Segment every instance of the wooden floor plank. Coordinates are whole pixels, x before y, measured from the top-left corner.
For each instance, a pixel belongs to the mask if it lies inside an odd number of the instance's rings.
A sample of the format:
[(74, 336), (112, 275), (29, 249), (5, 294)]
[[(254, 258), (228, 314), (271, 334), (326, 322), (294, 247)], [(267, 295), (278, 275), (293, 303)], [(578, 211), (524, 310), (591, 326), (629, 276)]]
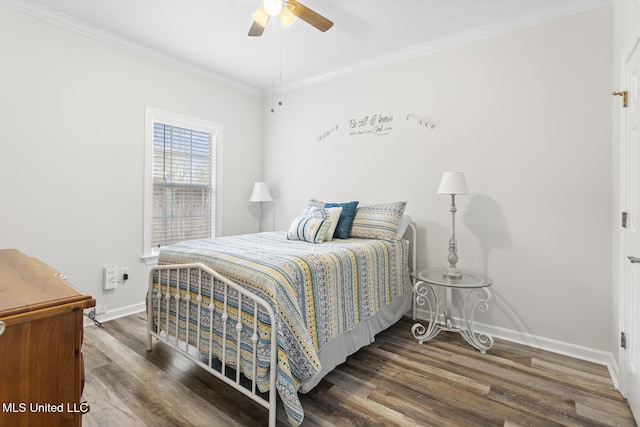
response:
[[(379, 379), (384, 388), (392, 389), (395, 393), (405, 396), (417, 396), (416, 400), (425, 401), (431, 407), (438, 409), (449, 417), (447, 421), (451, 422), (455, 419), (461, 425), (498, 425), (510, 417), (521, 419), (527, 419), (531, 422), (544, 423), (550, 425), (554, 424), (548, 419), (542, 416), (535, 416), (525, 411), (515, 410), (511, 407), (495, 400), (486, 398), (493, 386), (487, 386), (486, 390), (474, 388), (465, 388), (461, 383), (432, 376), (425, 377), (415, 372), (406, 372), (400, 375), (391, 375), (385, 380)], [(377, 368), (373, 367), (367, 368), (382, 374), (388, 371), (387, 367), (380, 366)], [(452, 402), (458, 402), (455, 412), (455, 417), (451, 414), (452, 408)], [(443, 366), (441, 371), (447, 371), (450, 366)], [(355, 369), (363, 370), (362, 364)]]
[(117, 425), (135, 427), (142, 427), (147, 425), (131, 408), (116, 395), (113, 389), (108, 387), (94, 375), (90, 375), (86, 380), (85, 388), (83, 396), (90, 403), (90, 415), (83, 416), (83, 426), (88, 427), (106, 425)]
[[(97, 341), (101, 350), (113, 362), (90, 371), (91, 375), (97, 377), (104, 383), (108, 383), (116, 395), (129, 404), (133, 412), (139, 415), (152, 425), (194, 425), (211, 416), (211, 409), (208, 403), (202, 399), (192, 390), (184, 386), (164, 370), (158, 368), (127, 346), (121, 345), (119, 340), (111, 334), (91, 334), (85, 330), (85, 340), (92, 344)], [(242, 425), (233, 418), (221, 413), (218, 421), (220, 426), (238, 427)], [(183, 357), (182, 359), (184, 366), (190, 366), (191, 378), (203, 373)], [(188, 410), (185, 411), (184, 400), (189, 401)]]
[[(472, 348), (457, 334), (442, 333), (429, 343), (417, 344), (410, 332), (411, 320), (404, 319), (376, 337), (376, 342), (351, 356), (308, 393), (299, 395), (306, 415), (302, 427), (385, 426), (589, 426), (636, 426), (629, 408), (623, 397), (614, 389), (606, 367), (514, 343), (498, 340), (485, 356)], [(228, 386), (164, 344), (156, 343), (151, 353), (146, 351), (146, 319), (142, 313), (104, 323), (103, 329), (93, 326), (85, 328), (85, 344), (83, 348), (86, 376), (85, 395), (91, 406), (91, 411), (83, 417), (84, 427), (139, 426), (258, 426), (267, 424), (267, 410)], [(286, 418), (281, 403), (278, 409), (278, 426), (286, 426)]]
[(351, 375), (343, 370), (334, 370), (325, 377), (326, 382), (339, 386), (348, 391), (354, 395), (365, 398), (369, 396), (372, 390), (376, 388), (376, 384), (366, 379), (362, 379), (358, 377)]

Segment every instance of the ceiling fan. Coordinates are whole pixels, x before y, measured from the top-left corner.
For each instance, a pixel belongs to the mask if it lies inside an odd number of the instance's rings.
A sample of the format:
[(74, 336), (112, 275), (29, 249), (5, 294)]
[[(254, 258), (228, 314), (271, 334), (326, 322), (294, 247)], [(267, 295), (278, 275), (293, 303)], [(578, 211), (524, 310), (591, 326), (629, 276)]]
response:
[(325, 32), (333, 26), (333, 22), (324, 17), (295, 0), (264, 0), (262, 5), (252, 14), (253, 22), (248, 34), (250, 36), (261, 36), (263, 33), (271, 16), (279, 15), (284, 29), (298, 18), (299, 18), (321, 31)]

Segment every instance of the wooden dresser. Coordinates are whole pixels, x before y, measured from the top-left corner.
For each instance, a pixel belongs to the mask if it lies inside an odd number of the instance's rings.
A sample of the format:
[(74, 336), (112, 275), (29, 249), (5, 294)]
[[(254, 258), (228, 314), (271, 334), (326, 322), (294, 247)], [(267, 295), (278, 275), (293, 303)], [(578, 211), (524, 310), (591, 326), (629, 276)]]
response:
[(95, 306), (94, 299), (75, 290), (60, 273), (45, 264), (14, 249), (0, 250), (0, 427), (31, 426), (81, 426), (82, 414), (88, 410), (87, 404), (81, 401), (84, 382), (84, 369), (81, 351), (83, 336), (83, 310)]

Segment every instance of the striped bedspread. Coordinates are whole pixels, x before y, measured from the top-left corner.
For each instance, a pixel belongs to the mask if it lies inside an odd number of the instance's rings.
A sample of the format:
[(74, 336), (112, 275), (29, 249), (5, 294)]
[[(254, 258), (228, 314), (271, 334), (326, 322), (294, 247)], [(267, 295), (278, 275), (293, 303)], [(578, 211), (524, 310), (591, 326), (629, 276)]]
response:
[[(158, 264), (181, 264), (198, 262), (208, 266), (270, 302), (276, 315), (278, 348), (278, 369), (276, 386), (292, 426), (300, 424), (304, 417), (297, 393), (300, 385), (317, 374), (320, 369), (317, 353), (326, 343), (355, 327), (358, 323), (371, 317), (380, 309), (411, 289), (407, 264), (408, 246), (406, 241), (391, 242), (371, 239), (338, 239), (320, 244), (286, 240), (285, 232), (267, 232), (185, 242), (167, 247), (160, 252)], [(268, 367), (258, 372), (258, 386), (263, 392), (268, 386)], [(268, 338), (262, 330), (259, 336), (267, 342)], [(210, 334), (207, 329), (202, 335)]]

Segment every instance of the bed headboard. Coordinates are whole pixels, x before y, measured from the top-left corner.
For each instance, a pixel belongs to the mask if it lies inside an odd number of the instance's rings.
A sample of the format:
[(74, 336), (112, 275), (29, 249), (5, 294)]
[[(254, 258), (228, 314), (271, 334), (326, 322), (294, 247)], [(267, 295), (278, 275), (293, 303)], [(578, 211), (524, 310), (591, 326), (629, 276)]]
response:
[(416, 273), (417, 265), (417, 228), (415, 223), (412, 220), (408, 225), (408, 226), (403, 236), (405, 238), (409, 241), (409, 264), (410, 274), (414, 275)]

